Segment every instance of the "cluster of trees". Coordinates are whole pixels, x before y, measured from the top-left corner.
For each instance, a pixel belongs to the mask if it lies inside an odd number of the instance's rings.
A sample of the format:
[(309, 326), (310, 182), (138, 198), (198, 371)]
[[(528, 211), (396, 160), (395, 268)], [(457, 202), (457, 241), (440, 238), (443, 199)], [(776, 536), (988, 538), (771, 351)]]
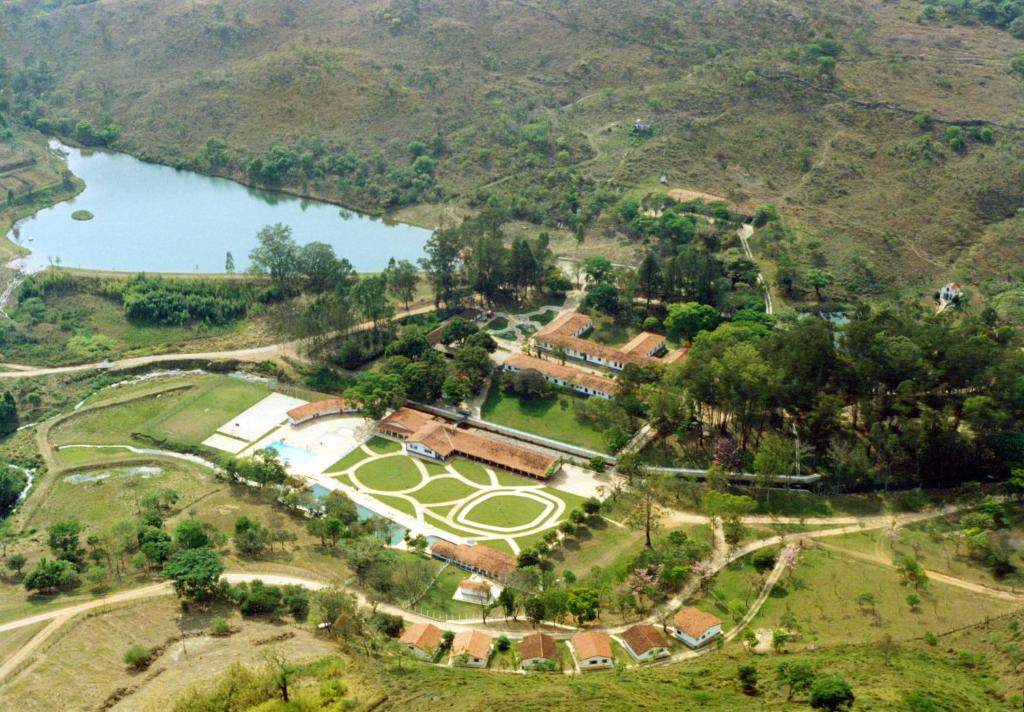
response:
[(210, 137), (203, 148), (187, 160), (185, 165), (205, 172), (244, 174), (253, 182), (270, 187), (297, 186), (305, 188), (309, 186), (328, 187), (338, 192), (346, 204), (370, 212), (379, 212), (421, 202), (435, 202), (444, 198), (445, 192), (435, 179), (436, 161), (446, 155), (447, 147), (442, 136), (436, 135), (428, 141), (413, 140), (408, 146), (408, 164), (390, 160), (378, 150), (370, 155), (361, 155), (342, 143), (332, 142), (313, 135), (299, 139), (290, 145), (276, 144), (262, 154), (231, 147), (222, 138)]
[(980, 315), (935, 315), (910, 305), (873, 310), (862, 307), (838, 333), (832, 323), (816, 317), (775, 319), (770, 323), (732, 321), (696, 334), (687, 362), (667, 368), (657, 381), (638, 390), (643, 410), (664, 438), (672, 434), (695, 441), (721, 469), (732, 472), (755, 464), (760, 474), (781, 475), (814, 470), (828, 472), (831, 486), (847, 490), (902, 483), (945, 487), (980, 478), (1005, 478), (1024, 456), (1024, 442), (1014, 426), (1024, 414), (1024, 400), (1020, 399), (1022, 359), (1018, 336), (989, 310)]
[(360, 403), (365, 414), (370, 418), (379, 419), (387, 409), (399, 407), (406, 399), (429, 404), (442, 398), (447, 404), (457, 405), (473, 394), (479, 393), (495, 367), (489, 355), (498, 348), (493, 339), (474, 324), (458, 317), (449, 322), (442, 333), (442, 341), (456, 350), (453, 359), (449, 360), (435, 350), (427, 340), (423, 328), (416, 325), (407, 326), (402, 334), (385, 348), (385, 356), (377, 369), (360, 373), (354, 384), (345, 391), (346, 397)]
[(154, 325), (176, 326), (199, 323), (222, 325), (235, 321), (247, 315), (250, 304), (258, 298), (260, 289), (255, 283), (230, 280), (200, 279), (171, 279), (140, 274), (125, 281), (110, 280), (103, 283), (102, 294), (121, 301), (125, 315), (129, 320)]
[[(624, 310), (638, 298), (646, 299), (644, 319), (653, 299), (665, 302), (694, 302), (713, 306), (725, 315), (746, 309), (763, 310), (762, 299), (756, 286), (758, 268), (745, 254), (735, 230), (741, 219), (729, 211), (725, 204), (696, 201), (676, 202), (664, 194), (654, 194), (643, 201), (625, 200), (619, 204), (614, 213), (620, 227), (626, 234), (648, 246), (650, 250), (636, 270), (609, 270), (595, 276), (591, 269), (587, 270), (592, 282), (615, 286), (618, 299), (610, 299), (611, 288), (601, 285), (601, 301), (619, 311)], [(614, 313), (607, 307), (598, 307), (606, 313)]]
[(143, 492), (138, 499), (139, 513), (137, 518), (114, 522), (107, 530), (87, 533), (85, 527), (75, 519), (57, 520), (48, 528), (47, 539), (52, 559), (43, 558), (24, 578), (23, 584), (27, 590), (48, 593), (80, 585), (80, 575), (99, 588), (103, 588), (110, 577), (122, 578), (130, 566), (137, 570), (158, 570), (179, 553), (190, 549), (206, 547), (218, 538), (209, 528), (195, 520), (186, 520), (178, 525), (173, 534), (164, 528), (164, 521), (174, 510), (179, 496), (174, 490), (159, 488)]
[[(799, 696), (805, 696), (811, 708), (834, 712), (851, 708), (855, 701), (855, 695), (850, 685), (841, 675), (821, 675), (810, 663), (803, 661), (788, 661), (777, 664), (775, 670), (775, 679), (777, 687), (786, 691), (787, 703)], [(744, 693), (751, 695), (760, 694), (758, 665), (748, 662), (738, 665), (736, 676)]]
[(27, 477), (24, 472), (9, 465), (1, 465), (0, 470), (0, 521), (8, 516), (17, 503), (20, 495), (27, 483)]
[(523, 239), (507, 240), (501, 228), (510, 216), (500, 209), (487, 209), (477, 216), (468, 218), (456, 227), (434, 231), (425, 247), (426, 257), (420, 261), (434, 291), (436, 305), (457, 306), (475, 292), (483, 302), (492, 304), (502, 299), (520, 299), (548, 292), (564, 292), (572, 286), (554, 266), (554, 255), (550, 249), (548, 235), (544, 232), (533, 242)]
[(920, 17), (925, 20), (934, 21), (944, 18), (958, 23), (971, 25), (980, 23), (1009, 31), (1018, 39), (1024, 39), (1024, 3), (1019, 0), (924, 0), (924, 5)]

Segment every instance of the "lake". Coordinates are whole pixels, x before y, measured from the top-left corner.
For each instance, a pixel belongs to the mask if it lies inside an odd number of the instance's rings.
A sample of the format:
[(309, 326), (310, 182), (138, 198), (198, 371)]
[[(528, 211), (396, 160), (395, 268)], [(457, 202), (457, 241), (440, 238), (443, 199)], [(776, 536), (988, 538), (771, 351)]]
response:
[[(59, 259), (63, 266), (131, 272), (224, 273), (226, 253), (231, 251), (237, 272), (248, 268), (248, 254), (256, 244), (256, 233), (264, 226), (279, 222), (291, 227), (295, 241), (301, 244), (316, 241), (332, 244), (338, 257), (346, 257), (359, 272), (382, 271), (391, 257), (414, 261), (422, 256), (429, 231), (407, 224), (390, 224), (328, 204), (250, 188), (235, 182), (141, 161), (125, 154), (71, 148), (54, 141), (51, 145), (66, 153), (69, 170), (86, 182), (86, 189), (74, 199), (56, 205), (20, 222), (8, 237), (30, 249), (33, 253), (18, 263), (24, 269), (36, 271)], [(96, 216), (88, 221), (73, 220), (71, 213), (85, 209)]]

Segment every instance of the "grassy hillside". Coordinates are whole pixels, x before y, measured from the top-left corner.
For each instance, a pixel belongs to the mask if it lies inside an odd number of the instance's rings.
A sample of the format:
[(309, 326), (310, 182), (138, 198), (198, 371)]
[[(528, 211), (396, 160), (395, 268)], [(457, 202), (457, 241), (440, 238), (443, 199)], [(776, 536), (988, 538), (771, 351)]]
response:
[[(80, 4), (23, 0), (4, 4), (5, 50), (13, 69), (45, 59), (49, 75), (25, 116), (73, 137), (78, 120), (117, 127), (115, 146), (140, 156), (332, 199), (366, 210), (394, 209), (425, 201), (471, 210), (489, 201), (509, 206), (515, 217), (615, 237), (612, 222), (594, 217), (623, 191), (641, 187), (689, 187), (755, 203), (773, 201), (794, 220), (802, 246), (836, 273), (846, 296), (911, 286), (925, 292), (945, 278), (1016, 280), (1020, 260), (1021, 132), (1022, 83), (1010, 72), (1010, 60), (1024, 44), (1002, 28), (922, 19), (920, 2), (793, 0), (619, 3), (608, 0), (457, 2), (453, 0), (375, 0), (371, 2), (118, 0)], [(944, 118), (963, 127), (963, 147), (951, 147)], [(637, 117), (651, 123), (653, 136), (636, 136), (630, 128)], [(438, 220), (436, 211), (406, 212), (428, 222)], [(912, 119), (919, 112), (935, 117), (922, 128)], [(417, 152), (434, 162), (412, 168)]]

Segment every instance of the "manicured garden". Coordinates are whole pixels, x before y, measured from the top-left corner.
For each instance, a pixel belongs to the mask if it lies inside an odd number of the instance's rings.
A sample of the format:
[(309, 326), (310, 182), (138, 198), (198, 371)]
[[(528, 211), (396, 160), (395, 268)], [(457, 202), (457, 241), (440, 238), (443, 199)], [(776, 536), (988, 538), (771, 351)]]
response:
[(524, 496), (509, 495), (505, 496), (493, 496), (463, 511), (465, 519), (485, 526), (504, 527), (516, 527), (533, 521), (542, 515), (547, 508), (545, 504)]

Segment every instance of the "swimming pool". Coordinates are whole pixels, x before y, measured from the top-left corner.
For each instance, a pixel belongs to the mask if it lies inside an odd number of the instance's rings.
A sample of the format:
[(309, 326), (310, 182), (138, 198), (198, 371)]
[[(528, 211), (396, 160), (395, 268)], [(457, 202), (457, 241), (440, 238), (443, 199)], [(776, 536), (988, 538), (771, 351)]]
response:
[(274, 450), (286, 465), (302, 465), (307, 464), (316, 458), (315, 454), (298, 447), (279, 441), (273, 441), (267, 447)]

